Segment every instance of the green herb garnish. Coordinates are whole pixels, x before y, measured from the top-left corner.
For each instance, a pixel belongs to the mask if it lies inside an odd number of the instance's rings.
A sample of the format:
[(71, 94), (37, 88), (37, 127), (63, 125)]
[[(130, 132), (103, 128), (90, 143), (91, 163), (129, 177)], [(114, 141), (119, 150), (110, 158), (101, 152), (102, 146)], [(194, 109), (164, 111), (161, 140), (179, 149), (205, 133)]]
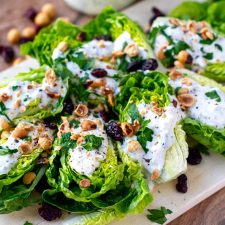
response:
[(32, 141), (32, 137), (28, 136), (27, 136), (23, 138), (22, 139), (22, 140), (31, 142)]
[(103, 139), (104, 138), (93, 135), (88, 135), (84, 137), (85, 141), (85, 144), (82, 145), (85, 149), (89, 151), (89, 150), (96, 149), (100, 149), (98, 148), (102, 145), (102, 141)]
[(74, 119), (70, 121), (69, 124), (71, 126), (75, 128), (79, 127), (80, 123), (78, 120), (76, 120)]
[(62, 134), (62, 136), (60, 140), (60, 145), (61, 143), (62, 148), (71, 149), (76, 147), (76, 141), (71, 139), (70, 136), (71, 138), (71, 132), (66, 133)]
[(17, 152), (19, 150), (15, 149), (9, 149), (8, 147), (4, 146), (5, 147), (0, 146), (0, 154), (1, 156), (9, 154), (13, 154)]
[(15, 85), (16, 86), (12, 86), (12, 90), (14, 91), (18, 89), (19, 86)]
[(215, 44), (215, 47), (219, 49), (221, 51), (223, 51), (223, 49), (221, 45), (217, 44)]
[(171, 214), (172, 212), (171, 210), (167, 209), (166, 208), (162, 206), (160, 209), (148, 209), (149, 213), (147, 216), (147, 218), (151, 221), (162, 225), (163, 224), (167, 221), (166, 215)]
[(221, 99), (217, 92), (214, 90), (213, 91), (207, 92), (205, 94), (208, 98), (213, 99), (218, 102), (221, 102)]
[(27, 221), (23, 224), (26, 225), (34, 225), (30, 222)]
[(205, 53), (207, 54), (203, 55), (203, 57), (209, 60), (213, 59), (213, 53)]

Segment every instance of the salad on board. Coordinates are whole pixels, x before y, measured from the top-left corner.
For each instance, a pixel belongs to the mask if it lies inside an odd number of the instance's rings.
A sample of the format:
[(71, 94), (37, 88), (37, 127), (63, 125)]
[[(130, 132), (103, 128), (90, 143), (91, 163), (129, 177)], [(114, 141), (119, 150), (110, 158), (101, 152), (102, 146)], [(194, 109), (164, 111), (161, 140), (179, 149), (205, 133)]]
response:
[[(154, 185), (178, 179), (176, 190), (182, 193), (187, 192), (187, 164), (195, 165), (201, 162), (201, 151), (225, 154), (225, 120), (221, 116), (225, 110), (225, 88), (221, 82), (225, 82), (225, 68), (224, 55), (225, 41), (219, 25), (211, 22), (212, 10), (217, 10), (215, 4), (208, 1), (204, 3), (189, 2), (183, 3), (171, 12), (168, 17), (156, 17), (147, 35), (139, 25), (123, 14), (109, 7), (87, 24), (81, 27), (59, 19), (49, 26), (41, 30), (34, 40), (22, 45), (21, 52), (37, 59), (41, 67), (26, 73), (21, 73), (2, 81), (0, 88), (0, 212), (4, 215), (34, 204), (42, 204), (37, 213), (46, 220), (50, 221), (60, 218), (62, 214), (70, 213), (69, 225), (104, 225), (129, 215), (142, 213), (154, 199)], [(158, 221), (154, 213), (162, 215), (165, 223), (165, 215), (173, 212), (162, 206), (160, 210), (151, 210), (147, 217), (154, 222)], [(194, 13), (184, 5), (197, 5)]]

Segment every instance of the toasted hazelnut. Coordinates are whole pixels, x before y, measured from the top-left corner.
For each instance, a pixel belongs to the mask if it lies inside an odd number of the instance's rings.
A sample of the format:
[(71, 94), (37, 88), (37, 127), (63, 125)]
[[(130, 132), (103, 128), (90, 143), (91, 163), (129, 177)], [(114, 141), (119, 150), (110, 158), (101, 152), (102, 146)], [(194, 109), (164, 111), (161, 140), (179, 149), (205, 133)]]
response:
[(84, 142), (84, 139), (81, 135), (77, 140), (77, 144), (79, 145)]
[(99, 40), (97, 44), (99, 46), (97, 47), (104, 48), (105, 46), (105, 41), (103, 40)]
[(104, 87), (106, 84), (106, 80), (104, 79), (100, 79), (90, 82), (90, 86), (89, 84), (88, 88), (97, 88)]
[(42, 157), (38, 159), (37, 164), (40, 165), (46, 165), (50, 162), (49, 161), (47, 157)]
[(46, 151), (50, 150), (52, 146), (52, 140), (49, 136), (45, 135), (47, 136), (40, 137), (38, 141), (38, 143), (42, 149), (44, 149)]
[(156, 113), (157, 115), (161, 116), (165, 110), (161, 107), (159, 107), (157, 102), (154, 103), (156, 104), (153, 103), (152, 111)]
[(141, 127), (141, 126), (138, 120), (134, 120), (133, 127), (134, 133), (136, 133)]
[(27, 58), (24, 57), (20, 57), (16, 58), (13, 62), (13, 65), (16, 65), (22, 62)]
[(189, 30), (194, 33), (196, 34), (198, 30), (197, 24), (193, 21), (189, 21), (191, 22), (188, 22), (187, 26), (188, 30)]
[(57, 79), (57, 77), (53, 69), (48, 69), (45, 74), (46, 82), (51, 85), (54, 86)]
[(89, 179), (82, 179), (79, 184), (80, 186), (80, 187), (84, 188), (88, 188), (91, 184)]
[(48, 25), (50, 23), (50, 19), (48, 15), (46, 13), (42, 12), (41, 12), (37, 14), (34, 20), (35, 24), (41, 27)]
[(22, 30), (22, 37), (28, 38), (32, 38), (36, 35), (36, 31), (34, 27), (30, 26), (31, 27), (27, 27)]
[(68, 46), (67, 42), (63, 41), (59, 43), (57, 47), (61, 52), (65, 52), (68, 48)]
[(85, 131), (92, 130), (96, 129), (97, 126), (96, 123), (90, 120), (83, 120), (81, 124), (81, 128)]
[(21, 99), (17, 99), (14, 104), (15, 109), (19, 108), (19, 107), (21, 104)]
[(13, 130), (12, 135), (12, 137), (15, 138), (23, 138), (27, 136), (29, 132), (29, 131), (22, 126), (18, 126)]
[(31, 142), (26, 142), (22, 143), (19, 147), (19, 151), (24, 155), (27, 155), (31, 153), (33, 150), (33, 146)]
[(214, 38), (214, 34), (212, 32), (208, 31), (204, 34), (211, 40), (215, 39)]
[(70, 139), (74, 140), (78, 140), (78, 138), (82, 137), (79, 135), (81, 134), (72, 134), (70, 138)]
[(124, 52), (120, 50), (116, 50), (118, 51), (114, 51), (112, 54), (115, 58), (115, 59), (119, 57), (122, 57), (124, 54)]
[(23, 177), (23, 183), (26, 185), (28, 185), (32, 183), (36, 177), (36, 174), (33, 172), (30, 172), (26, 173)]
[(125, 53), (130, 57), (134, 57), (138, 55), (139, 55), (139, 51), (138, 47), (136, 43), (131, 43), (133, 44), (130, 44), (127, 46), (126, 47), (124, 50)]
[(83, 104), (79, 104), (74, 111), (75, 114), (80, 117), (84, 117), (88, 114), (88, 110), (89, 111), (87, 106)]
[(49, 16), (49, 18), (53, 19), (54, 17), (55, 19), (56, 13), (56, 7), (51, 3), (47, 3), (43, 5), (41, 9), (41, 12), (43, 12)]
[(164, 48), (165, 50), (166, 46), (162, 46), (159, 50), (157, 54), (157, 56), (159, 60), (163, 60), (165, 57)]
[(27, 108), (25, 106), (21, 106), (20, 110), (23, 112), (25, 112)]
[(16, 97), (20, 97), (22, 93), (22, 91), (20, 90), (15, 93)]
[(182, 68), (184, 68), (184, 64), (178, 61), (175, 61), (174, 64), (175, 67), (179, 69)]
[(1, 139), (7, 139), (10, 135), (10, 131), (6, 130), (2, 132), (1, 135)]
[(114, 106), (115, 104), (114, 97), (113, 93), (111, 93), (107, 95), (108, 103), (111, 105), (109, 106)]
[(187, 94), (189, 93), (189, 89), (187, 88), (182, 88), (178, 91), (178, 95)]
[(181, 25), (179, 20), (174, 18), (171, 18), (170, 20), (169, 18), (169, 22), (174, 25), (177, 26)]
[(188, 54), (189, 55), (187, 51), (183, 50), (179, 52), (177, 56), (178, 61), (183, 64), (185, 64), (188, 58)]
[(134, 152), (141, 148), (141, 146), (139, 142), (135, 140), (133, 140), (129, 142), (128, 145), (128, 151), (130, 152)]
[(5, 130), (10, 128), (10, 125), (7, 121), (7, 120), (2, 117), (0, 117), (0, 128), (1, 130)]
[(133, 128), (131, 124), (127, 122), (123, 122), (122, 121), (121, 126), (124, 136), (132, 137), (134, 133)]
[(177, 98), (180, 104), (183, 106), (188, 108), (191, 107), (195, 104), (196, 100), (193, 95), (189, 94), (181, 94), (183, 95), (178, 95)]
[(15, 28), (13, 28), (8, 32), (7, 37), (7, 41), (12, 44), (15, 44), (19, 42), (21, 34), (20, 36), (20, 34), (19, 30)]
[(11, 99), (11, 95), (10, 97), (7, 93), (4, 93), (0, 95), (0, 100), (1, 102), (5, 102), (10, 99)]
[(180, 72), (175, 69), (172, 69), (169, 74), (169, 76), (171, 80), (175, 80), (183, 76)]
[(151, 175), (151, 180), (153, 181), (159, 178), (160, 175), (158, 170), (156, 169), (154, 169)]
[(188, 86), (190, 86), (192, 83), (190, 78), (186, 77), (185, 76), (182, 80), (182, 84), (184, 84)]
[(47, 94), (50, 98), (55, 98), (56, 99), (60, 98), (61, 95), (59, 93), (53, 92), (49, 90), (46, 88), (45, 90)]

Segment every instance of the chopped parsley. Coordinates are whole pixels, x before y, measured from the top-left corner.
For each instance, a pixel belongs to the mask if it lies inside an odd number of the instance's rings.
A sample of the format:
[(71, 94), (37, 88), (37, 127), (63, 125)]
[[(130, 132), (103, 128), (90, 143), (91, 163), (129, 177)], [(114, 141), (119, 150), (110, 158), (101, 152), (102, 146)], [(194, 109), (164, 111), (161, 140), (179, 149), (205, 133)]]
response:
[(66, 148), (67, 150), (70, 149), (75, 148), (77, 144), (75, 140), (73, 140), (69, 137), (71, 137), (71, 132), (67, 132), (67, 133), (62, 134), (62, 136), (60, 140), (60, 146), (61, 144), (62, 148)]
[(216, 43), (215, 46), (215, 47), (221, 51), (223, 51), (223, 50), (222, 46)]
[(103, 139), (104, 138), (93, 135), (88, 135), (84, 137), (85, 141), (85, 142), (82, 146), (87, 150), (89, 151), (95, 149), (100, 149), (98, 148), (102, 145), (102, 141)]
[(15, 149), (9, 149), (8, 147), (4, 146), (5, 147), (0, 146), (0, 154), (1, 156), (9, 154), (13, 154), (17, 152), (19, 150)]
[(78, 128), (80, 124), (81, 123), (77, 120), (74, 119), (70, 121), (69, 124), (71, 127)]
[(0, 102), (0, 115), (4, 115), (8, 120), (10, 120), (7, 115), (6, 112), (7, 108), (5, 106), (3, 102)]
[(159, 209), (148, 209), (149, 214), (147, 216), (148, 219), (153, 222), (160, 224), (164, 224), (167, 220), (166, 215), (171, 214), (172, 212), (171, 210), (164, 208), (166, 207), (161, 206), (161, 208)]
[(12, 86), (12, 90), (14, 91), (18, 89), (19, 86), (15, 85), (16, 86)]
[(26, 225), (34, 225), (30, 222), (27, 221), (23, 224)]
[(203, 55), (203, 57), (209, 60), (213, 59), (213, 53), (205, 53), (207, 54)]
[(213, 91), (207, 92), (205, 94), (208, 98), (213, 99), (218, 102), (221, 102), (221, 99), (217, 92), (214, 90)]
[(175, 91), (175, 95), (177, 96), (181, 88), (182, 87), (176, 87), (174, 91)]
[(22, 139), (22, 140), (31, 142), (32, 141), (32, 137), (31, 136), (27, 136), (23, 138)]

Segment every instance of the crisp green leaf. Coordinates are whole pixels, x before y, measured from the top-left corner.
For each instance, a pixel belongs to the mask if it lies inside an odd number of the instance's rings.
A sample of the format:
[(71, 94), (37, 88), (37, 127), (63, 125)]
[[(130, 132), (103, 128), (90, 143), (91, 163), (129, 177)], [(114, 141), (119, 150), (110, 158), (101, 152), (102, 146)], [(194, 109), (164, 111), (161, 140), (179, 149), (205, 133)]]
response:
[(216, 90), (212, 90), (214, 91), (206, 92), (205, 94), (208, 98), (213, 99), (218, 102), (221, 102), (221, 99)]
[[(151, 128), (146, 127), (141, 131), (137, 132), (137, 139), (141, 145), (142, 147), (145, 151), (146, 152), (150, 151), (149, 150), (146, 145), (147, 145), (148, 140), (150, 143), (153, 139), (153, 137), (152, 137), (154, 133), (153, 130), (149, 129)], [(148, 122), (149, 124), (149, 121)]]
[(60, 138), (60, 143), (62, 147), (62, 148), (71, 149), (75, 148), (77, 144), (76, 145), (76, 141), (71, 139), (70, 136), (71, 138), (71, 132), (67, 132), (69, 133), (63, 133), (61, 139)]
[(89, 151), (95, 149), (99, 149), (102, 144), (102, 142), (103, 138), (101, 137), (100, 137), (93, 135), (88, 135), (83, 139), (85, 139), (85, 143), (82, 145), (85, 149)]
[(160, 224), (164, 224), (167, 220), (166, 215), (171, 214), (172, 212), (171, 210), (164, 208), (166, 207), (162, 207), (159, 209), (148, 209), (149, 213), (147, 216), (148, 219), (153, 222)]
[(17, 85), (13, 86), (12, 85), (12, 89), (13, 91), (17, 90), (19, 86)]

